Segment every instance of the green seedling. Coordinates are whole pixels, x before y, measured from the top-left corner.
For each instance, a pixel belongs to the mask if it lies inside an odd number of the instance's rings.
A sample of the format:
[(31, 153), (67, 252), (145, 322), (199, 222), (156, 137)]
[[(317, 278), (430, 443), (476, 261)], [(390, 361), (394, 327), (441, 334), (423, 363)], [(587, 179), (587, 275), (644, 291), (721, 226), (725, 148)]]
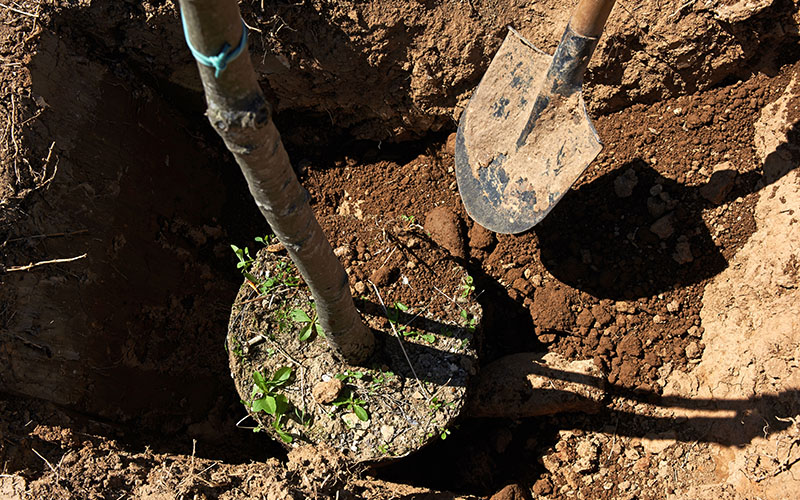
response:
[(273, 236), (268, 234), (263, 237), (259, 236), (258, 236), (254, 238), (255, 241), (265, 246), (269, 246), (272, 242), (272, 240)]
[(460, 286), (461, 294), (461, 298), (466, 298), (475, 291), (474, 281), (473, 277), (468, 275), (463, 278)]
[(429, 404), (429, 408), (432, 414), (446, 407), (453, 406), (454, 402), (445, 403), (445, 402), (441, 400), (437, 397), (433, 397)]
[(318, 334), (323, 335), (321, 325), (319, 324), (317, 315), (315, 310), (313, 318), (309, 317), (306, 312), (299, 308), (296, 308), (289, 311), (288, 315), (294, 322), (303, 325), (298, 335), (299, 340), (302, 342), (308, 340), (315, 331)]
[(415, 216), (411, 215), (405, 215), (405, 214), (400, 216), (401, 220), (402, 220), (408, 224), (408, 226), (411, 226), (415, 224)]
[(354, 371), (348, 370), (343, 373), (334, 375), (334, 378), (340, 379), (343, 383), (347, 383), (351, 379), (362, 379), (366, 373), (359, 371)]
[(247, 273), (255, 260), (250, 256), (249, 247), (240, 248), (235, 245), (231, 244), (231, 247), (235, 254), (238, 259), (237, 265), (237, 269), (240, 269), (243, 273)]
[(422, 333), (411, 329), (406, 325), (400, 325), (398, 319), (401, 312), (406, 312), (410, 309), (405, 305), (399, 302), (395, 302), (393, 307), (388, 310), (388, 318), (391, 323), (395, 324), (398, 333), (407, 338), (413, 339), (420, 338), (432, 344), (436, 342), (436, 338), (434, 334), (430, 333)]
[(290, 409), (290, 404), (286, 396), (278, 392), (278, 389), (286, 385), (292, 374), (292, 367), (283, 367), (278, 369), (270, 379), (266, 379), (262, 374), (257, 371), (253, 372), (254, 387), (252, 393), (253, 401), (250, 408), (254, 412), (264, 411), (266, 413), (275, 417), (272, 425), (279, 437), (285, 442), (289, 443), (292, 441), (292, 437), (282, 429), (284, 417)]
[(343, 407), (355, 414), (358, 419), (365, 422), (369, 420), (369, 415), (367, 411), (363, 406), (366, 402), (363, 400), (355, 397), (353, 391), (349, 390), (337, 398), (332, 404), (339, 407)]
[(465, 320), (466, 325), (465, 326), (469, 333), (474, 334), (477, 325), (477, 321), (475, 317), (469, 313), (463, 308), (460, 313), (461, 317)]

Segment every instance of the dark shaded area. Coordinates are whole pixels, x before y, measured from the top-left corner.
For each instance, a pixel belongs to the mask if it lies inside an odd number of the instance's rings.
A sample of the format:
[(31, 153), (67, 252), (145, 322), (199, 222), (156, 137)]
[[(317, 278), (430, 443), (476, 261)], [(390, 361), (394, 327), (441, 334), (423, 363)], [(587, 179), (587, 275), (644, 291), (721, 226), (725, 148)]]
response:
[[(713, 240), (701, 216), (704, 209), (719, 205), (762, 189), (785, 175), (795, 167), (800, 156), (800, 122), (796, 122), (788, 132), (788, 141), (767, 157), (761, 172), (754, 171), (739, 175), (732, 171), (715, 173), (707, 184), (698, 187), (686, 186), (663, 176), (641, 159), (626, 163), (618, 169), (570, 191), (543, 221), (534, 230), (539, 239), (541, 259), (546, 268), (560, 281), (598, 297), (619, 300), (647, 297), (678, 287), (699, 283), (718, 274), (727, 267), (727, 262)], [(614, 186), (628, 170), (635, 173), (636, 183), (630, 196), (622, 198), (617, 196)], [(691, 262), (685, 262), (687, 244)]]

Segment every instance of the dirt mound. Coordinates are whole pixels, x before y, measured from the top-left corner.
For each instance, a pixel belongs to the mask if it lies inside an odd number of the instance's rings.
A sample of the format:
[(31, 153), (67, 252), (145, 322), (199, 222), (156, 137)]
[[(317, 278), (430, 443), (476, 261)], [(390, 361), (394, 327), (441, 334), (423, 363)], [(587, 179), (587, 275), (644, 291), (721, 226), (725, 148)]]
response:
[(354, 293), (363, 295), (369, 280), (401, 288), (408, 263), (393, 262), (385, 274), (362, 264), (383, 256), (354, 240), (344, 220), (369, 224), (383, 238), (385, 228), (364, 214), (375, 214), (423, 229), (442, 250), (442, 266), (454, 259), (470, 273), (460, 286), (479, 300), (484, 312), (484, 367), (506, 355), (540, 353), (582, 368), (553, 376), (557, 388), (580, 384), (590, 395), (592, 412), (545, 417), (464, 419), (425, 450), (379, 470), (350, 470), (324, 449), (286, 457), (277, 445), (236, 427), (245, 413), (234, 391), (222, 340), (241, 279), (229, 244), (245, 247), (267, 232), (233, 163), (202, 119), (201, 90), (171, 2), (43, 2), (28, 0), (0, 5), (0, 317), (0, 496), (48, 498), (190, 498), (458, 498), (458, 494), (561, 498), (792, 498), (798, 470), (797, 289), (798, 119), (797, 44), (800, 9), (790, 0), (618, 3), (587, 77), (587, 97), (606, 148), (545, 221), (523, 236), (494, 235), (469, 220), (459, 200), (453, 167), (454, 122), (510, 25), (543, 49), (552, 50), (570, 10), (551, 0), (528, 4), (495, 1), (359, 2), (241, 3), (252, 41), (250, 50), (316, 214), (348, 270)]
[[(551, 0), (526, 4), (481, 0), (433, 2), (384, 1), (379, 5), (350, 0), (333, 2), (313, 1), (265, 6), (256, 2), (242, 2), (244, 20), (251, 29), (251, 50), (264, 89), (273, 100), (279, 113), (278, 125), (292, 144), (310, 144), (331, 133), (344, 132), (353, 137), (379, 140), (418, 137), (435, 130), (452, 127), (510, 26), (543, 50), (551, 51), (559, 40), (573, 5)], [(617, 4), (587, 76), (590, 107), (606, 113), (636, 103), (652, 103), (667, 97), (692, 93), (712, 87), (727, 78), (744, 78), (754, 71), (776, 72), (775, 59), (798, 32), (798, 7), (789, 0), (718, 3), (672, 1), (668, 3), (649, 1)], [(147, 79), (200, 92), (195, 65), (186, 49), (173, 2), (97, 2), (62, 9), (54, 18), (56, 27), (88, 37), (103, 57), (127, 60)]]

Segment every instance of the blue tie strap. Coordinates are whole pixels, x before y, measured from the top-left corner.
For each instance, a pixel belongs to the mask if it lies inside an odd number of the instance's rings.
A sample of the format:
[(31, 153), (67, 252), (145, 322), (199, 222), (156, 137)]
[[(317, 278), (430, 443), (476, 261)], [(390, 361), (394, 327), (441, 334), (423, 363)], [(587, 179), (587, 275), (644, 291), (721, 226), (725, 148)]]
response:
[(228, 63), (237, 58), (242, 52), (246, 45), (248, 34), (247, 27), (242, 19), (242, 34), (238, 45), (233, 48), (227, 42), (223, 45), (218, 54), (210, 56), (207, 56), (199, 52), (190, 41), (183, 12), (181, 9), (181, 18), (186, 42), (192, 54), (197, 61), (203, 65), (215, 68), (215, 78), (218, 78), (221, 73), (226, 69)]

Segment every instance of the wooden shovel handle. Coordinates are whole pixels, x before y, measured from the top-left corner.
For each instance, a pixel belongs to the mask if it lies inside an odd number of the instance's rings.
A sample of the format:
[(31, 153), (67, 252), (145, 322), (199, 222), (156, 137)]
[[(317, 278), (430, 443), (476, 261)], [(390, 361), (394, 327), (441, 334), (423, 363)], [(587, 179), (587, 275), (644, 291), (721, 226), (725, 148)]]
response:
[(573, 13), (570, 21), (570, 25), (573, 31), (581, 36), (594, 38), (601, 36), (606, 21), (616, 0), (581, 0)]

